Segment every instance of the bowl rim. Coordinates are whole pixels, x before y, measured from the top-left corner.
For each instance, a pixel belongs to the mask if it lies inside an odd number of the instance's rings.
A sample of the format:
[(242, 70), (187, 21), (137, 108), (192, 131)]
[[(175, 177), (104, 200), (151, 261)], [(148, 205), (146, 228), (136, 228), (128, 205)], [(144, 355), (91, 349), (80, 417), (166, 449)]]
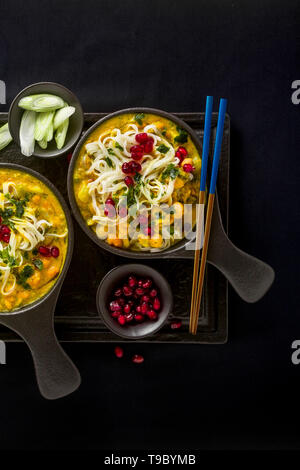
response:
[(18, 164), (10, 163), (0, 162), (0, 170), (3, 168), (14, 169), (21, 172), (28, 173), (36, 178), (46, 185), (54, 194), (57, 198), (62, 207), (66, 219), (68, 230), (68, 246), (63, 267), (56, 281), (51, 288), (45, 295), (33, 302), (25, 306), (10, 312), (0, 312), (0, 316), (17, 315), (38, 307), (55, 293), (56, 290), (59, 290), (65, 277), (71, 261), (74, 247), (74, 231), (72, 219), (69, 209), (66, 202), (61, 194), (54, 184), (43, 175), (32, 169)]
[[(125, 339), (134, 340), (139, 340), (152, 335), (158, 332), (166, 323), (173, 308), (174, 302), (172, 290), (170, 285), (168, 281), (164, 275), (154, 268), (145, 264), (141, 263), (129, 263), (116, 266), (110, 270), (104, 275), (99, 284), (96, 295), (96, 302), (98, 314), (101, 318), (108, 329), (118, 336)], [(106, 317), (110, 315), (109, 314), (107, 307), (101, 299), (101, 291), (103, 288), (104, 282), (117, 271), (123, 269), (127, 269), (133, 272), (138, 268), (143, 268), (148, 272), (150, 277), (153, 277), (153, 273), (164, 282), (170, 298), (170, 302), (166, 310), (165, 318), (163, 320), (160, 324), (156, 325), (156, 323), (149, 323), (149, 327), (153, 325), (153, 329), (151, 329), (148, 333), (134, 336), (128, 334), (127, 335), (124, 328), (124, 333), (117, 331), (108, 322)], [(103, 305), (104, 309), (102, 311), (101, 306)], [(124, 277), (127, 275), (124, 273)]]
[[(9, 108), (8, 115), (8, 123), (9, 131), (12, 136), (14, 141), (20, 149), (20, 143), (18, 133), (16, 133), (13, 124), (12, 126), (11, 112), (18, 104), (20, 97), (23, 93), (28, 91), (32, 88), (43, 85), (48, 86), (54, 85), (62, 89), (67, 93), (72, 96), (72, 98), (76, 103), (76, 109), (78, 109), (80, 116), (80, 125), (77, 132), (75, 133), (76, 137), (74, 142), (68, 144), (63, 146), (62, 149), (58, 150), (54, 153), (45, 154), (44, 149), (40, 149), (39, 151), (34, 150), (32, 156), (48, 159), (60, 157), (69, 151), (75, 146), (79, 139), (82, 133), (84, 122), (84, 114), (82, 106), (77, 96), (69, 89), (63, 85), (59, 83), (46, 81), (46, 82), (41, 81), (29, 85), (24, 88), (16, 95), (11, 104)], [(51, 94), (51, 91), (48, 92)]]
[(168, 112), (154, 108), (142, 107), (133, 107), (116, 111), (101, 118), (88, 129), (79, 140), (73, 152), (71, 160), (68, 167), (67, 182), (68, 195), (73, 215), (80, 226), (90, 239), (100, 247), (114, 254), (128, 258), (137, 259), (144, 259), (161, 258), (184, 248), (195, 240), (195, 233), (191, 240), (184, 238), (165, 250), (158, 252), (141, 252), (115, 247), (98, 238), (94, 231), (88, 227), (81, 213), (76, 201), (73, 185), (73, 176), (76, 162), (79, 156), (81, 149), (91, 133), (107, 120), (119, 115), (129, 113), (137, 113), (142, 112), (150, 114), (154, 114), (161, 116), (174, 122), (185, 129), (190, 135), (200, 155), (202, 154), (202, 146), (194, 130), (180, 118)]

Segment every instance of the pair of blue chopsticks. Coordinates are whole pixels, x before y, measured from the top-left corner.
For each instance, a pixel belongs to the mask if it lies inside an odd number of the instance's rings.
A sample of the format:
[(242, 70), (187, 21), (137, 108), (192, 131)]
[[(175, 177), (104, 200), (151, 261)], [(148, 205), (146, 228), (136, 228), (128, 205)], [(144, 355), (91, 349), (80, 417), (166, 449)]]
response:
[(213, 96), (207, 96), (206, 103), (205, 119), (202, 160), (198, 214), (197, 221), (196, 246), (195, 253), (193, 278), (192, 295), (190, 315), (190, 333), (196, 334), (197, 330), (201, 300), (202, 295), (204, 278), (207, 255), (214, 202), (217, 178), (222, 142), (227, 102), (227, 100), (222, 98), (220, 101), (216, 136), (210, 185), (208, 201), (203, 244), (200, 268), (199, 271), (200, 251), (200, 241), (202, 233), (204, 217), (204, 209), (207, 169), (209, 149), (213, 101)]

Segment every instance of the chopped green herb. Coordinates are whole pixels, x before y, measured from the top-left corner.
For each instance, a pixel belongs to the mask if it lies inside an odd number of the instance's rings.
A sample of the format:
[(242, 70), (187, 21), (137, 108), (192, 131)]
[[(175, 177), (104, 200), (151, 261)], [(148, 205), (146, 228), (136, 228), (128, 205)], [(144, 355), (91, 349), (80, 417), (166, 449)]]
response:
[(34, 268), (30, 265), (26, 265), (21, 272), (16, 275), (17, 283), (21, 285), (22, 285), (23, 288), (28, 290), (31, 289), (30, 285), (27, 283), (27, 279), (32, 276), (34, 272)]
[(23, 254), (23, 258), (27, 260), (29, 259), (29, 255), (27, 251), (24, 251)]
[(34, 255), (37, 255), (38, 253), (37, 247), (36, 249), (35, 247), (32, 251), (33, 256)]
[(19, 218), (21, 218), (22, 217), (24, 213), (24, 209), (29, 199), (28, 200), (28, 195), (25, 196), (23, 200), (19, 200), (11, 197), (10, 194), (5, 194), (5, 197), (13, 204), (14, 204), (16, 210), (15, 212), (15, 216)]
[(115, 147), (121, 150), (122, 151), (124, 151), (124, 148), (117, 142), (115, 142)]
[(161, 180), (163, 183), (165, 182), (167, 178), (175, 179), (177, 176), (179, 172), (179, 169), (175, 167), (175, 165), (171, 163), (166, 167), (161, 176)]
[(129, 207), (135, 204), (136, 202), (135, 195), (135, 191), (134, 186), (129, 186), (129, 187), (126, 194), (127, 198), (127, 206)]
[(162, 144), (158, 146), (157, 149), (159, 152), (164, 154), (168, 152), (169, 148), (170, 147), (165, 146), (167, 145)]
[(4, 263), (11, 267), (15, 266), (16, 264), (16, 259), (12, 256), (11, 256), (9, 252), (9, 248), (7, 247), (0, 251), (0, 257)]
[(33, 260), (33, 262), (34, 266), (40, 270), (44, 269), (43, 268), (43, 263), (40, 259), (37, 259)]
[(142, 182), (141, 181), (142, 176), (141, 175), (140, 173), (136, 173), (134, 176), (134, 180), (138, 183)]
[(136, 114), (134, 119), (135, 119), (136, 122), (140, 125), (142, 125), (142, 118), (143, 120), (145, 116), (144, 113), (139, 113), (137, 114)]
[(114, 151), (112, 150), (114, 149), (108, 148), (107, 150), (110, 155), (115, 155)]
[(110, 158), (108, 157), (106, 157), (105, 160), (110, 168), (114, 168), (114, 164)]
[(174, 140), (177, 142), (182, 144), (187, 142), (188, 138), (188, 134), (186, 130), (177, 126), (177, 130), (179, 134), (176, 136)]
[(160, 133), (164, 136), (166, 136), (166, 130), (164, 130)]

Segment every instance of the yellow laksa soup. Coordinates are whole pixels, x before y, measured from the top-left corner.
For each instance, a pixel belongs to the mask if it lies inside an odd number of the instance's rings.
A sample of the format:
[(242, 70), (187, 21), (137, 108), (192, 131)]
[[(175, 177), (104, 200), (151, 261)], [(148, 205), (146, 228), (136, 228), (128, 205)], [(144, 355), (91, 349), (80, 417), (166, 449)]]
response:
[[(191, 223), (187, 224), (191, 230), (195, 221), (195, 212), (193, 208), (198, 198), (200, 182), (201, 158), (189, 134), (172, 121), (157, 115), (139, 113), (141, 114), (121, 114), (102, 123), (89, 137), (81, 150), (75, 166), (73, 183), (76, 200), (82, 215), (87, 224), (99, 238), (116, 247), (139, 251), (158, 251), (166, 249), (184, 237), (184, 217), (187, 206), (191, 207)], [(129, 230), (128, 226), (132, 227), (134, 221), (134, 230)], [(125, 196), (127, 207), (123, 207)]]
[(10, 311), (24, 306), (37, 300), (46, 294), (57, 280), (65, 260), (68, 242), (68, 233), (66, 219), (60, 203), (47, 186), (37, 179), (29, 174), (11, 169), (0, 169), (0, 215), (1, 219), (0, 232), (0, 312)]

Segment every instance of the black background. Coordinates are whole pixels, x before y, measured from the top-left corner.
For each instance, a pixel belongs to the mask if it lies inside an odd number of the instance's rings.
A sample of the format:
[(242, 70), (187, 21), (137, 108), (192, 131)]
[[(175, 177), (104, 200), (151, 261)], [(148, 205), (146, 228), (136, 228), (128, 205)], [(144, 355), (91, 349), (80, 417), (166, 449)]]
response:
[[(115, 358), (112, 344), (66, 344), (65, 348), (81, 371), (83, 382), (80, 389), (69, 397), (49, 403), (38, 394), (29, 350), (22, 344), (9, 344), (7, 348), (7, 365), (0, 366), (0, 449), (152, 449), (244, 449), (299, 448), (299, 386), (300, 368), (291, 363), (291, 343), (300, 337), (299, 304), (299, 148), (299, 106), (292, 105), (290, 83), (299, 78), (300, 5), (297, 0), (206, 1), (136, 0), (0, 1), (0, 77), (7, 85), (7, 105), (0, 105), (0, 111), (6, 111), (17, 92), (31, 83), (44, 80), (60, 82), (77, 93), (85, 111), (112, 111), (131, 106), (151, 106), (171, 111), (203, 111), (206, 94), (228, 98), (232, 127), (230, 206), (230, 236), (238, 246), (270, 263), (276, 269), (276, 280), (270, 292), (256, 305), (245, 305), (231, 290), (229, 306), (229, 343), (221, 346), (147, 345), (125, 345), (126, 357), (120, 361)], [(146, 357), (142, 366), (131, 364), (130, 356), (137, 351)]]

